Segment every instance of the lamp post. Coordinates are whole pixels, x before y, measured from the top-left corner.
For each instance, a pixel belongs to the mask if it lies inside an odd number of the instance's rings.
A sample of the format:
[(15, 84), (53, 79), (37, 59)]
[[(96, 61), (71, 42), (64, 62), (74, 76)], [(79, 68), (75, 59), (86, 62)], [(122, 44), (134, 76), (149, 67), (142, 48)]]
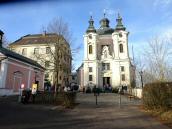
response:
[(2, 39), (4, 34), (3, 31), (0, 30), (0, 47), (2, 47)]
[[(121, 76), (122, 76), (120, 72), (120, 85), (118, 93), (119, 91), (119, 108), (121, 108), (121, 95), (122, 89), (121, 80)], [(120, 67), (119, 68), (120, 70)]]
[(37, 71), (33, 71), (35, 72), (35, 83), (36, 85), (36, 81)]
[(139, 73), (141, 78), (141, 84), (143, 90), (143, 72), (142, 69)]

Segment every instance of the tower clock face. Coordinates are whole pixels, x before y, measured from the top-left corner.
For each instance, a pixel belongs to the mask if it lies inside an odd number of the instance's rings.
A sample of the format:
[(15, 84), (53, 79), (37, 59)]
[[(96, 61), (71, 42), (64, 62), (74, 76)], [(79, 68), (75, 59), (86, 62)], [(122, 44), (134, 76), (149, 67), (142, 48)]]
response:
[(119, 37), (122, 37), (122, 33), (119, 33)]
[(92, 39), (92, 35), (87, 36), (90, 38), (88, 39)]

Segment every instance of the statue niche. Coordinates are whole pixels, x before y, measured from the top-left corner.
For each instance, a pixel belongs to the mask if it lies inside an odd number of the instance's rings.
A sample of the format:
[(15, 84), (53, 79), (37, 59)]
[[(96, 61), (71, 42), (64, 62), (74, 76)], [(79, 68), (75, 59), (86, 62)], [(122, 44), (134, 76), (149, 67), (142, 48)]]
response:
[(103, 46), (101, 58), (102, 59), (112, 58), (111, 57), (109, 50), (109, 47), (107, 46)]

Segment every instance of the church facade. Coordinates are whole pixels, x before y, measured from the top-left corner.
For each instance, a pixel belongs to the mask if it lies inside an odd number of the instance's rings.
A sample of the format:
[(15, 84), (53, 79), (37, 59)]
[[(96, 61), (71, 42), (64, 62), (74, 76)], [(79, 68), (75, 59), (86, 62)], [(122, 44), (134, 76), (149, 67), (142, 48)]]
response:
[(83, 63), (84, 87), (88, 86), (92, 88), (94, 86), (100, 87), (101, 88), (106, 85), (111, 86), (114, 88), (120, 86), (126, 86), (129, 88), (134, 80), (134, 67), (131, 63), (130, 57), (129, 56), (128, 41), (128, 37), (129, 33), (126, 29), (122, 23), (122, 19), (120, 15), (118, 13), (118, 18), (116, 19), (117, 23), (116, 27), (114, 29), (109, 27), (109, 21), (104, 14), (104, 18), (100, 20), (100, 28), (95, 30), (94, 23), (92, 16), (91, 17), (89, 21), (89, 26), (84, 35), (84, 59)]

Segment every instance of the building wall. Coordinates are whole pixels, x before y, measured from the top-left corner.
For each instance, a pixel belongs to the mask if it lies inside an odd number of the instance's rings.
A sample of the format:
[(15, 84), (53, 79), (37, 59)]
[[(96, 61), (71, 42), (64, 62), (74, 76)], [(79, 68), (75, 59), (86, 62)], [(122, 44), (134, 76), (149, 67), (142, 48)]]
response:
[(0, 93), (1, 94), (5, 94), (7, 93), (14, 94), (19, 92), (19, 87), (20, 89), (21, 84), (24, 84), (25, 88), (31, 88), (33, 83), (35, 83), (35, 78), (37, 82), (38, 80), (39, 82), (38, 90), (43, 90), (44, 88), (44, 71), (38, 68), (37, 67), (36, 74), (35, 76), (35, 67), (31, 65), (25, 63), (11, 58), (8, 58), (2, 62), (1, 69), (0, 74), (4, 68), (8, 68), (6, 70), (6, 75), (1, 74), (0, 79), (1, 84), (0, 88), (0, 92), (1, 90), (2, 88), (3, 90), (3, 92), (1, 92)]
[(84, 72), (83, 65), (80, 65), (82, 66), (78, 68), (77, 73), (77, 82), (79, 86), (80, 90), (83, 90), (84, 84)]
[[(23, 49), (27, 49), (27, 51), (26, 55), (23, 55), (36, 61), (44, 67), (46, 68), (45, 75), (47, 74), (48, 75), (47, 79), (51, 82), (53, 85), (56, 80), (56, 78), (54, 78), (55, 73), (53, 72), (54, 70), (54, 62), (53, 64), (54, 58), (53, 60), (52, 54), (46, 54), (46, 47), (50, 47), (53, 52), (55, 51), (54, 45), (40, 44), (34, 44), (30, 45), (16, 45), (10, 46), (10, 49), (20, 54), (22, 54)], [(68, 67), (65, 69), (69, 71), (67, 72), (64, 70), (63, 69), (59, 71), (59, 75), (58, 78), (59, 84), (64, 85), (66, 85), (61, 83), (68, 80), (66, 79), (69, 79), (69, 76), (71, 72), (71, 57), (70, 48), (66, 45), (63, 46), (65, 47), (64, 50), (63, 56), (60, 60), (60, 61), (63, 67), (65, 65)], [(50, 61), (50, 66), (48, 67), (45, 66), (45, 61)], [(34, 54), (34, 51), (36, 47), (39, 51), (38, 54)], [(68, 55), (67, 58), (64, 56)]]
[[(110, 35), (98, 35), (95, 33), (89, 33), (84, 35), (84, 63), (83, 67), (84, 73), (84, 86), (93, 85), (91, 84), (96, 85), (100, 87), (103, 87), (103, 77), (110, 77), (110, 83), (112, 87), (116, 87), (121, 85), (125, 85), (130, 86), (131, 80), (131, 76), (130, 72), (131, 67), (128, 49), (128, 34), (130, 34), (126, 31), (120, 30), (122, 31), (116, 31)], [(102, 63), (108, 63), (110, 64), (110, 68), (111, 69), (102, 71)], [(89, 54), (89, 45), (92, 45), (92, 54)], [(123, 48), (123, 52), (120, 52), (120, 44), (122, 44)], [(92, 81), (89, 81), (89, 75), (92, 75), (93, 79)], [(89, 73), (89, 67), (92, 67), (93, 71)], [(125, 75), (125, 79), (123, 82), (122, 78), (122, 75)], [(121, 71), (121, 66), (123, 66), (125, 71)], [(90, 40), (90, 36), (91, 34), (92, 38)], [(109, 53), (104, 53), (107, 52)]]

